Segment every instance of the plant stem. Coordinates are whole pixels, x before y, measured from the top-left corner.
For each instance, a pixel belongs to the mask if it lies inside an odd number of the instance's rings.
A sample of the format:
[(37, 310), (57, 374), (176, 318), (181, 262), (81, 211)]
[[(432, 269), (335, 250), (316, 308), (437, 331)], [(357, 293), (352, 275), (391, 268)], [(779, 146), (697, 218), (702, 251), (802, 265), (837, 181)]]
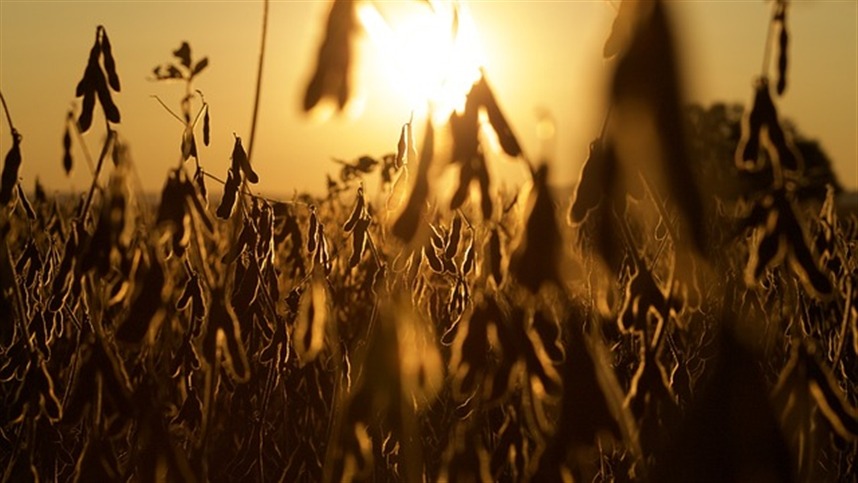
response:
[[(769, 22), (766, 35), (761, 71), (761, 75), (764, 79), (768, 77), (768, 70), (770, 65), (772, 38), (773, 32), (774, 18), (772, 18)], [(776, 1), (773, 5), (773, 17), (776, 13), (779, 7), (780, 2)]]
[(261, 41), (256, 83), (254, 103), (251, 123), (251, 127), (247, 149), (247, 154), (248, 162), (250, 162), (253, 150), (259, 109), (264, 59), (266, 44), (269, 4), (269, 0), (264, 0), (263, 5), (263, 13), (262, 26)]
[(93, 180), (85, 203), (79, 214), (80, 222), (85, 223), (87, 213), (92, 201), (94, 193), (98, 183), (98, 179), (104, 163), (103, 163), (109, 150), (109, 147), (114, 140), (115, 136), (115, 131), (108, 129), (108, 136), (103, 146), (101, 153), (97, 162), (96, 170), (93, 176)]
[(1, 90), (0, 93), (0, 104), (1, 102), (3, 107), (13, 138), (17, 132), (14, 127), (10, 113), (7, 104)]

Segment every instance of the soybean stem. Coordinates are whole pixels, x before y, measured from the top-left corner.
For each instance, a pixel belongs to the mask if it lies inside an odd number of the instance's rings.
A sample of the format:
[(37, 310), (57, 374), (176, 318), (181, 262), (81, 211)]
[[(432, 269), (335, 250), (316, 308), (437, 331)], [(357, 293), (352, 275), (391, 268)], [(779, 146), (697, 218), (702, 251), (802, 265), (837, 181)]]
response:
[(259, 109), (264, 59), (266, 44), (269, 4), (269, 0), (264, 0), (263, 5), (263, 14), (261, 40), (255, 92), (255, 96), (251, 124), (251, 128), (248, 143), (247, 154), (248, 162), (250, 162), (253, 150)]
[(16, 131), (13, 125), (12, 119), (6, 102), (4, 97), (0, 90), (0, 103), (2, 103), (6, 117), (12, 133), (14, 138)]

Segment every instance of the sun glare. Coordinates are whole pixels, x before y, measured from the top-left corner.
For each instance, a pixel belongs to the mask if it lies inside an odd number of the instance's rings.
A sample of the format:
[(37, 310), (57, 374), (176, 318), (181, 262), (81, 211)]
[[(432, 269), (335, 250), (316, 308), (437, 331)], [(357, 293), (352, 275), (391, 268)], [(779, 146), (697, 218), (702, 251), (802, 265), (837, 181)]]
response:
[(435, 2), (428, 6), (406, 8), (396, 2), (381, 4), (381, 11), (375, 4), (363, 3), (358, 9), (357, 15), (371, 42), (381, 56), (387, 71), (384, 76), (392, 80), (393, 88), (399, 90), (409, 104), (409, 108), (419, 115), (430, 109), (436, 119), (446, 119), (452, 112), (463, 108), (466, 96), (474, 82), (479, 79), (483, 56), (475, 25), (466, 7), (458, 2)]

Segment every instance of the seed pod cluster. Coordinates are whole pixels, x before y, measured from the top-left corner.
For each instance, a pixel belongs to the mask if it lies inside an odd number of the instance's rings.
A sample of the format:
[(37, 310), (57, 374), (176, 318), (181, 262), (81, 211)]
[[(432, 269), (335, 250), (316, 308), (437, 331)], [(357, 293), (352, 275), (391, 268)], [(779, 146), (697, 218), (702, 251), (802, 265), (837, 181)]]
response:
[(757, 83), (755, 90), (755, 95), (752, 108), (743, 124), (743, 134), (735, 154), (735, 164), (742, 171), (758, 171), (764, 166), (760, 159), (760, 147), (764, 148), (768, 155), (769, 159), (781, 169), (795, 171), (802, 170), (803, 162), (800, 154), (791, 141), (787, 137), (780, 124), (776, 108), (771, 97), (767, 78), (762, 78)]
[(451, 209), (458, 209), (468, 197), (472, 182), (478, 182), (481, 194), (481, 208), (484, 219), (492, 219), (492, 203), (490, 191), (490, 179), (486, 163), (484, 151), (479, 138), (479, 111), (485, 109), (490, 124), (497, 135), (501, 146), (507, 155), (517, 157), (522, 154), (520, 146), (501, 111), (483, 75), (478, 82), (473, 85), (467, 97), (464, 113), (459, 114), (454, 112), (449, 120), (453, 136), (453, 150), (452, 161), (461, 167), (458, 187), (451, 200)]
[(255, 184), (259, 181), (258, 176), (253, 170), (246, 153), (242, 145), (241, 138), (235, 135), (235, 141), (232, 156), (232, 171), (237, 172), (240, 170), (246, 180), (251, 184)]
[(790, 268), (808, 292), (819, 298), (826, 297), (832, 293), (833, 285), (828, 276), (821, 269), (817, 258), (811, 250), (812, 246), (808, 243), (803, 226), (786, 189), (778, 189), (758, 200), (750, 215), (743, 222), (744, 227), (752, 227), (756, 233), (759, 241), (752, 249), (746, 269), (745, 279), (748, 284), (754, 284), (759, 280), (766, 268), (778, 266), (786, 257)]
[(162, 191), (162, 195), (155, 222), (160, 226), (166, 226), (172, 237), (172, 251), (181, 257), (189, 243), (191, 234), (190, 225), (192, 219), (198, 220), (201, 226), (210, 234), (214, 233), (214, 225), (207, 210), (194, 185), (186, 176), (183, 170), (177, 169), (172, 171)]
[[(79, 127), (82, 132), (87, 132), (92, 123), (96, 97), (103, 109), (107, 121), (114, 123), (120, 123), (120, 113), (111, 96), (111, 89), (115, 92), (120, 92), (120, 83), (115, 67), (115, 61), (112, 54), (112, 50), (105, 28), (99, 25), (96, 30), (96, 36), (83, 77), (76, 87), (76, 97), (83, 97), (82, 110), (78, 120)], [(98, 60), (104, 58), (104, 71)]]

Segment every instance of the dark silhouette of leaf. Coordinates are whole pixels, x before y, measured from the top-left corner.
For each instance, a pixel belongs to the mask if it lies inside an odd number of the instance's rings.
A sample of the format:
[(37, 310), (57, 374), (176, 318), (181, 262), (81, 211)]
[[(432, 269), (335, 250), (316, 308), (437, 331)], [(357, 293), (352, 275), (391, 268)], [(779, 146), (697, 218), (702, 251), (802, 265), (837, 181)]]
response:
[(197, 75), (203, 71), (208, 65), (209, 62), (207, 57), (204, 57), (204, 58), (200, 60), (195, 64), (193, 69), (191, 72), (191, 77), (193, 77)]
[(191, 69), (191, 50), (190, 45), (186, 42), (182, 42), (179, 48), (173, 51), (173, 55), (178, 58), (183, 66), (188, 69)]

